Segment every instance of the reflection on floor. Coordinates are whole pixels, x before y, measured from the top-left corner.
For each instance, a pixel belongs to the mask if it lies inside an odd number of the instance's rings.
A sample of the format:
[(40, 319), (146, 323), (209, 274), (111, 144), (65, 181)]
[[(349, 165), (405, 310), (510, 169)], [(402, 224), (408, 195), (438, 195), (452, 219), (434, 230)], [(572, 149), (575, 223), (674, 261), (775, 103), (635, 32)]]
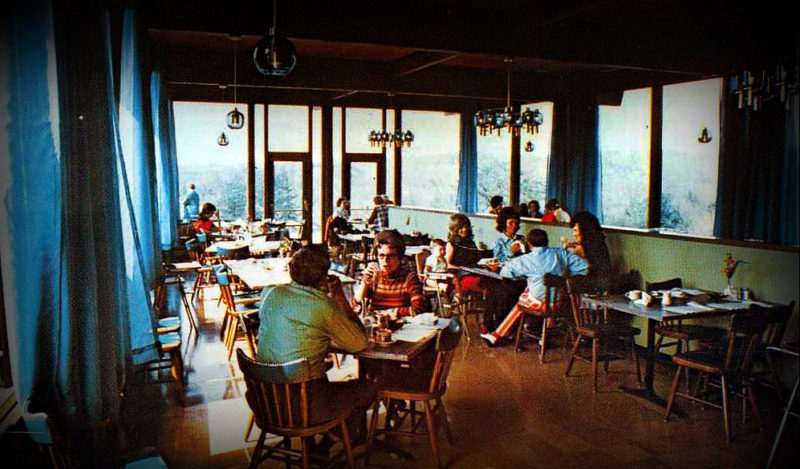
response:
[[(589, 365), (576, 363), (574, 377), (564, 378), (564, 352), (560, 347), (548, 352), (547, 362), (539, 365), (534, 344), (528, 344), (529, 351), (516, 354), (511, 346), (488, 349), (479, 339), (461, 343), (454, 361), (445, 398), (456, 443), (452, 448), (443, 442), (443, 460), (452, 468), (508, 468), (533, 467), (584, 468), (763, 468), (775, 430), (780, 410), (767, 394), (761, 401), (765, 429), (760, 432), (752, 420), (742, 426), (738, 405), (734, 413), (734, 442), (725, 444), (720, 412), (681, 402), (677, 403), (687, 416), (663, 422), (663, 411), (617, 390), (620, 384), (635, 384), (626, 361), (612, 363), (610, 373), (601, 375), (597, 394), (591, 391)], [(126, 410), (126, 425), (138, 445), (155, 447), (171, 468), (246, 468), (258, 429), (245, 442), (245, 429), (250, 415), (244, 397), (244, 386), (234, 359), (229, 363), (218, 334), (221, 315), (215, 287), (205, 289), (196, 306), (202, 327), (198, 338), (186, 337), (184, 344), (187, 379), (185, 406), (178, 405), (173, 385), (152, 386), (154, 396), (138, 396)], [(426, 439), (397, 440), (415, 456), (409, 461), (374, 451), (370, 464), (393, 468), (427, 468), (433, 466)], [(655, 390), (665, 397), (673, 368), (658, 364)], [(787, 444), (781, 453), (784, 465), (797, 460), (797, 449)], [(266, 462), (261, 467), (283, 467), (282, 463)], [(357, 458), (356, 467), (364, 467), (363, 458)], [(788, 431), (786, 441), (791, 442), (793, 434)], [(363, 454), (362, 447), (356, 449), (356, 455)]]

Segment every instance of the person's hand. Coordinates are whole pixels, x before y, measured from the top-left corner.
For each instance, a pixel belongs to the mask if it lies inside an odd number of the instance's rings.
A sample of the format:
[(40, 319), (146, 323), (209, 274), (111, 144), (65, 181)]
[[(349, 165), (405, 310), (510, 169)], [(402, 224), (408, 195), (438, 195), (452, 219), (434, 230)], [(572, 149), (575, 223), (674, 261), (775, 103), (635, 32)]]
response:
[(500, 265), (500, 264), (496, 262), (492, 262), (492, 263), (487, 264), (487, 267), (490, 271), (495, 272), (499, 271), (501, 266)]
[(380, 270), (380, 268), (377, 263), (370, 263), (364, 270), (362, 274), (362, 280), (365, 285), (372, 285), (375, 283), (375, 279), (377, 275)]
[(514, 254), (517, 255), (523, 252), (524, 252), (524, 247), (522, 242), (518, 240), (512, 243), (510, 247), (510, 251)]
[(332, 294), (339, 293), (337, 292), (342, 292), (342, 287), (341, 280), (338, 276), (334, 275), (327, 275), (327, 290)]

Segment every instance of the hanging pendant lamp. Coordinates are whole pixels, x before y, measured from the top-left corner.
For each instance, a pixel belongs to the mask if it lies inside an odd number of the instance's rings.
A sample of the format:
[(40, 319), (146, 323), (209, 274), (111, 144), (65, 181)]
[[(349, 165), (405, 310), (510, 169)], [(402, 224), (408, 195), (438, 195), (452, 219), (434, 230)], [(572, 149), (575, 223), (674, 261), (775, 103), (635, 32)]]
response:
[(217, 142), (218, 146), (228, 146), (229, 142), (227, 135), (223, 132), (222, 131), (218, 137)]
[[(243, 128), (245, 121), (244, 115), (238, 110), (237, 91), (237, 49), (235, 46), (234, 49), (234, 109), (227, 114), (226, 121), (228, 128), (236, 130)], [(232, 41), (239, 41), (239, 36), (229, 36)]]
[(280, 37), (276, 35), (276, 24), (277, 0), (273, 0), (273, 24), (269, 31), (269, 35), (260, 40), (253, 52), (253, 57), (254, 63), (259, 72), (266, 76), (284, 76), (292, 71), (296, 63), (296, 50), (293, 44), (285, 37)]

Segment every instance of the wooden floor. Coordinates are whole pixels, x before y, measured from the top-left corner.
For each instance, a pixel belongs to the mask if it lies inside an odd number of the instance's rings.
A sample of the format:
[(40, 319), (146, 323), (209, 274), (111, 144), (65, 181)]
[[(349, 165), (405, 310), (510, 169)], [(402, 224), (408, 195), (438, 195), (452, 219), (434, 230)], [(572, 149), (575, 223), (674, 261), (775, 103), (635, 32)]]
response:
[[(600, 377), (599, 392), (592, 394), (588, 364), (576, 363), (573, 377), (565, 378), (562, 348), (548, 352), (546, 364), (538, 364), (533, 343), (526, 352), (515, 353), (511, 346), (488, 349), (479, 338), (460, 344), (452, 368), (445, 398), (456, 443), (451, 449), (443, 440), (443, 460), (453, 468), (700, 468), (763, 468), (777, 425), (779, 408), (765, 394), (761, 405), (765, 428), (760, 432), (753, 421), (741, 425), (740, 406), (736, 407), (733, 443), (724, 442), (721, 412), (678, 401), (686, 416), (663, 422), (663, 411), (618, 390), (619, 384), (634, 384), (633, 370), (626, 361), (613, 362), (609, 373)], [(171, 468), (246, 468), (256, 435), (255, 430), (249, 442), (243, 440), (250, 413), (243, 397), (244, 388), (234, 358), (230, 364), (218, 336), (220, 315), (215, 288), (208, 288), (196, 307), (203, 327), (198, 338), (188, 337), (188, 326), (183, 330), (187, 383), (184, 405), (180, 405), (173, 385), (154, 385), (135, 397), (124, 413), (131, 445), (154, 447)], [(433, 466), (426, 439), (397, 440), (415, 456), (410, 460), (379, 452), (372, 453), (371, 464), (389, 468), (427, 468)], [(791, 445), (782, 445), (778, 467), (794, 466), (798, 459), (797, 440), (790, 430), (786, 435)], [(656, 390), (665, 397), (673, 369), (666, 364), (657, 366)], [(362, 446), (356, 449), (356, 467), (364, 467)], [(261, 467), (283, 467), (282, 463), (266, 462)]]

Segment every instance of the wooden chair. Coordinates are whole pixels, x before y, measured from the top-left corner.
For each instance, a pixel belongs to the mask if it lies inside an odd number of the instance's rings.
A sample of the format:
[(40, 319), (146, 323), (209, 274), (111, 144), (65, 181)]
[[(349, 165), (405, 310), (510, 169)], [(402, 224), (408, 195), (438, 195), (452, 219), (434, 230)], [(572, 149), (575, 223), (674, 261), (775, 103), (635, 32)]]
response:
[[(752, 386), (753, 378), (751, 373), (753, 362), (753, 356), (764, 332), (769, 312), (755, 305), (750, 311), (732, 314), (725, 344), (721, 346), (709, 346), (693, 351), (689, 351), (673, 356), (673, 362), (678, 365), (669, 394), (664, 420), (668, 421), (676, 397), (682, 397), (722, 410), (725, 430), (726, 443), (731, 441), (729, 393), (732, 389), (735, 395), (748, 400), (760, 425), (760, 418)], [(719, 386), (722, 402), (721, 406), (704, 398), (700, 395), (678, 392), (677, 388), (680, 380), (681, 373), (684, 368), (696, 370), (701, 373), (718, 376), (720, 380)]]
[[(344, 457), (349, 468), (354, 468), (352, 450), (346, 420), (354, 408), (342, 408), (340, 414), (335, 418), (320, 422), (314, 422), (311, 418), (311, 410), (309, 406), (309, 380), (289, 380), (289, 367), (308, 367), (307, 361), (289, 365), (270, 365), (258, 362), (250, 358), (241, 349), (236, 352), (238, 363), (247, 387), (246, 399), (254, 415), (256, 425), (262, 429), (248, 467), (255, 468), (268, 458), (283, 461), (287, 467), (292, 464), (310, 468), (312, 458), (328, 463), (325, 467), (331, 467), (340, 463), (341, 459), (329, 460), (311, 453), (311, 444), (315, 435), (326, 433), (337, 427), (341, 428)], [(265, 438), (268, 433), (284, 437), (281, 441), (274, 445), (265, 445)], [(291, 438), (301, 438), (301, 450), (291, 448)], [(308, 374), (300, 371), (299, 375)]]
[[(698, 341), (705, 343), (715, 342), (724, 338), (726, 333), (724, 329), (714, 327), (695, 324), (685, 324), (681, 318), (670, 318), (658, 323), (655, 331), (658, 336), (654, 349), (657, 354), (661, 348), (676, 346), (676, 355), (690, 350), (690, 341)], [(657, 282), (646, 282), (645, 287), (648, 292), (658, 290), (669, 290), (673, 288), (682, 288), (682, 278), (674, 278), (665, 281)], [(664, 338), (674, 339), (674, 342), (664, 342)]]
[[(520, 343), (523, 336), (535, 339), (539, 345), (539, 362), (543, 364), (547, 345), (548, 330), (553, 329), (559, 326), (556, 322), (560, 319), (569, 318), (568, 313), (569, 309), (564, 307), (562, 293), (566, 291), (564, 278), (551, 274), (545, 274), (543, 281), (545, 288), (545, 295), (543, 307), (539, 309), (523, 309), (520, 318), (515, 337), (515, 351), (518, 352), (522, 350)], [(538, 334), (534, 329), (526, 330), (524, 326), (527, 319), (532, 318), (540, 319), (542, 323), (541, 330)]]
[(756, 383), (775, 390), (776, 396), (779, 403), (783, 404), (785, 401), (776, 369), (772, 359), (772, 355), (767, 350), (768, 347), (780, 348), (783, 344), (783, 338), (790, 318), (794, 310), (795, 302), (793, 301), (786, 305), (781, 305), (770, 308), (766, 311), (767, 315), (765, 331), (761, 341), (757, 346), (754, 352), (754, 375)]
[(425, 273), (424, 268), (426, 260), (431, 254), (430, 250), (425, 249), (414, 255), (415, 269), (422, 285), (423, 295), (427, 298), (429, 302), (435, 300), (437, 305), (437, 310), (441, 311), (441, 304), (442, 306), (440, 290), (438, 284), (435, 286), (428, 285), (425, 281)]
[[(421, 424), (423, 414), (432, 454), (438, 467), (442, 468), (438, 438), (439, 433), (443, 428), (449, 444), (453, 444), (452, 434), (449, 425), (446, 411), (442, 398), (447, 388), (447, 379), (455, 350), (461, 338), (461, 321), (457, 318), (453, 318), (448, 327), (439, 331), (435, 346), (436, 354), (433, 367), (418, 374), (410, 373), (404, 376), (403, 382), (381, 382), (380, 377), (376, 383), (378, 395), (373, 407), (365, 451), (365, 464), (369, 463), (369, 453), (374, 440), (379, 435), (399, 434), (418, 437), (426, 435), (416, 431)], [(387, 410), (383, 429), (377, 429), (379, 408), (382, 402)], [(409, 417), (410, 430), (404, 431), (400, 430), (401, 424)], [(421, 403), (425, 410), (417, 411), (414, 403)], [(411, 405), (406, 407), (398, 405), (402, 401), (410, 401)], [(391, 422), (397, 415), (396, 421), (393, 426)]]
[[(604, 362), (607, 371), (609, 360), (624, 358), (622, 356), (605, 351), (601, 353), (600, 346), (614, 340), (622, 340), (630, 349), (629, 356), (636, 369), (637, 381), (641, 386), (641, 373), (634, 338), (641, 330), (623, 324), (607, 323), (604, 311), (592, 309), (585, 306), (582, 300), (584, 294), (595, 292), (596, 288), (579, 276), (566, 279), (566, 285), (573, 316), (576, 335), (565, 373), (565, 377), (569, 377), (575, 358), (591, 364), (592, 381), (593, 391), (597, 392), (597, 371), (599, 361)], [(581, 344), (585, 340), (591, 341), (591, 359), (579, 354)]]
[(369, 263), (376, 261), (376, 256), (373, 247), (373, 238), (367, 237), (366, 236), (361, 239), (361, 246), (360, 251), (352, 254), (349, 259), (349, 276), (354, 277)]
[(253, 305), (260, 301), (259, 297), (248, 297), (234, 296), (230, 286), (230, 282), (226, 266), (221, 264), (214, 266), (214, 272), (219, 285), (220, 293), (226, 308), (225, 314), (221, 328), (221, 336), (228, 351), (228, 361), (232, 356), (235, 342), (239, 340), (246, 340), (252, 357), (256, 355), (257, 327), (253, 324), (258, 312), (258, 308), (241, 310), (237, 307), (241, 305)]

